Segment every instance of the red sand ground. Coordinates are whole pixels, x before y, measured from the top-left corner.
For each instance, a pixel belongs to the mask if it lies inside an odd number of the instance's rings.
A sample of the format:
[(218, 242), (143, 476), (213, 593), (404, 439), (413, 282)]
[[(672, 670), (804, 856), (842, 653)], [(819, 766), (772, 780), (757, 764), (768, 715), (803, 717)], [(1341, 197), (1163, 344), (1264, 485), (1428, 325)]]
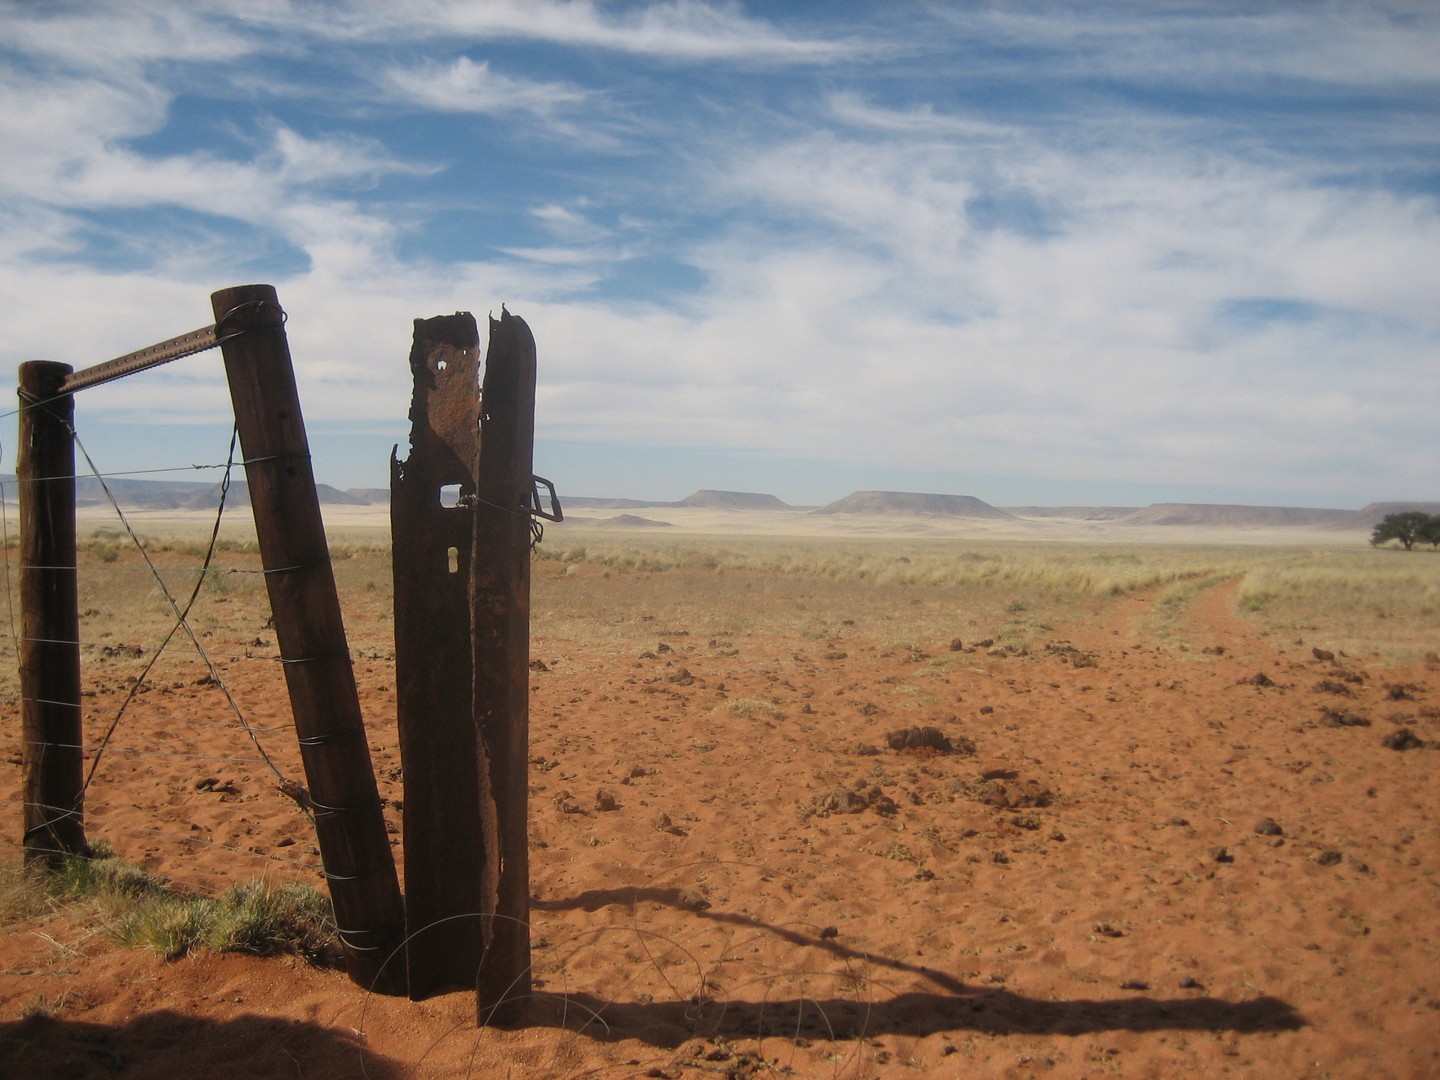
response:
[[(1101, 619), (1059, 628), (1023, 656), (939, 639), (901, 648), (849, 634), (823, 640), (723, 633), (654, 619), (652, 647), (621, 657), (539, 637), (532, 707), (533, 926), (539, 999), (533, 1027), (476, 1031), (469, 994), (416, 1003), (368, 995), (340, 974), (288, 958), (195, 955), (173, 962), (117, 945), (92, 921), (56, 916), (13, 925), (0, 937), (0, 1078), (343, 1077), (1102, 1077), (1422, 1077), (1440, 1074), (1440, 968), (1436, 750), (1382, 745), (1397, 730), (1440, 741), (1440, 672), (1434, 664), (1387, 670), (1361, 658), (1316, 659), (1308, 645), (1270, 640), (1236, 615), (1224, 587), (1202, 594), (1187, 613), (1187, 652), (1140, 632), (1148, 599), (1119, 598)], [(89, 792), (90, 833), (159, 872), (208, 891), (261, 873), (316, 882), (313, 836), (207, 686), (158, 687)], [(383, 795), (400, 799), (390, 662), (359, 649), (356, 662)], [(256, 724), (283, 725), (287, 714), (274, 663), (237, 655), (222, 668)], [(889, 749), (889, 732), (930, 725), (974, 753)], [(264, 737), (281, 770), (299, 775), (289, 730)], [(90, 714), (111, 716), (119, 696), (101, 674)], [(18, 767), (4, 770), (0, 799), (17, 805)], [(1336, 724), (1328, 709), (1371, 725)], [(40, 1003), (55, 1015), (19, 1019)]]

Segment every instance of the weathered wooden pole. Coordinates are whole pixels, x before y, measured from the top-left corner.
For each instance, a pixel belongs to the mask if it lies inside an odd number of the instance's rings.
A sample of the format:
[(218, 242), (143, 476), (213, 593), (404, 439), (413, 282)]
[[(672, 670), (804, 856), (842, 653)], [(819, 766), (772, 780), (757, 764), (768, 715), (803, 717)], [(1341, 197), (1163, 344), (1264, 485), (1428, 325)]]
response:
[(73, 433), (74, 398), (59, 389), (73, 368), (65, 364), (39, 361), (22, 364), (19, 371), (19, 440), (17, 470), (21, 540), (19, 577), (21, 620), (19, 651), (22, 725), (23, 844), (25, 861), (58, 865), (66, 855), (89, 853), (83, 822), (83, 734), (81, 701)]
[(331, 566), (281, 308), (271, 285), (249, 285), (220, 290), (211, 298), (233, 404), (272, 611), (314, 813), (318, 841), (351, 979), (381, 993), (404, 993), (404, 913), (395, 866), (385, 829)]
[(474, 710), (478, 726), (482, 810), (498, 858), (487, 859), (484, 878), (485, 950), (477, 982), (477, 1016), (481, 1023), (507, 1023), (518, 1017), (531, 992), (528, 851), (528, 711), (531, 521), (536, 365), (535, 341), (526, 323), (503, 309), (500, 320), (490, 319), (490, 336), (481, 395), (481, 431), (476, 493), (476, 520), (472, 568), (472, 640), (474, 651)]
[(397, 715), (404, 780), (404, 850), (409, 992), (413, 999), (474, 986), (483, 951), (481, 882), (486, 850), (481, 814), (477, 729), (473, 716), (470, 581), (475, 513), (475, 469), (479, 448), (479, 337), (474, 317), (469, 312), (416, 320), (409, 362), (413, 379), (410, 454), (403, 462), (391, 455), (391, 503)]

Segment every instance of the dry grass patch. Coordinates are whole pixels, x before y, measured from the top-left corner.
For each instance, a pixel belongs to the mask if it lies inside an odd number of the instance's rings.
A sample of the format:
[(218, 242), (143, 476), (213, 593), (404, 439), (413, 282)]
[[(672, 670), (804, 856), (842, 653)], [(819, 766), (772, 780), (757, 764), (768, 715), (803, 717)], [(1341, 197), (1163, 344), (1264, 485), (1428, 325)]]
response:
[(258, 954), (295, 953), (316, 961), (329, 960), (339, 953), (329, 899), (312, 887), (298, 884), (277, 885), (261, 880), (241, 883), (212, 898), (186, 893), (150, 873), (115, 857), (104, 844), (96, 844), (91, 857), (69, 856), (57, 866), (14, 866), (0, 869), (0, 923), (6, 925), (69, 911), (102, 924), (122, 944), (149, 950), (168, 959), (176, 959), (197, 948)]
[(1435, 648), (1440, 638), (1440, 558), (1429, 552), (1407, 552), (1367, 548), (1304, 551), (1249, 569), (1236, 592), (1240, 611), (1278, 633), (1294, 635), (1317, 645), (1358, 654), (1377, 654), (1390, 661), (1412, 660)]

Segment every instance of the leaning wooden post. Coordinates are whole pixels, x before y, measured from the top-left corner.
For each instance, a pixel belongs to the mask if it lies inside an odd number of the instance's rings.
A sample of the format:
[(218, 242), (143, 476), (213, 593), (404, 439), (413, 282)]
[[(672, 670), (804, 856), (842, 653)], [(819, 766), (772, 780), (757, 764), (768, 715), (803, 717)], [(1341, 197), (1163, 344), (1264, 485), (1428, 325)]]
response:
[(403, 905), (371, 762), (326, 540), (281, 309), (273, 286), (253, 285), (230, 288), (211, 294), (233, 404), (273, 616), (307, 779), (320, 851), (352, 980), (382, 993), (405, 993)]
[(471, 570), (475, 716), (478, 728), (482, 809), (497, 857), (487, 859), (482, 884), (485, 900), (485, 950), (477, 982), (477, 1015), (480, 1023), (504, 1023), (516, 1019), (531, 992), (528, 859), (528, 710), (531, 524), (536, 363), (535, 343), (527, 324), (502, 309), (501, 319), (491, 321), (481, 400), (481, 435), (477, 473), (475, 540)]
[(17, 468), (21, 541), (19, 578), (21, 617), (19, 652), (22, 724), (22, 781), (25, 861), (58, 865), (67, 854), (89, 854), (83, 823), (83, 743), (77, 591), (73, 411), (73, 397), (59, 388), (72, 367), (54, 362), (22, 363), (19, 374), (20, 419)]

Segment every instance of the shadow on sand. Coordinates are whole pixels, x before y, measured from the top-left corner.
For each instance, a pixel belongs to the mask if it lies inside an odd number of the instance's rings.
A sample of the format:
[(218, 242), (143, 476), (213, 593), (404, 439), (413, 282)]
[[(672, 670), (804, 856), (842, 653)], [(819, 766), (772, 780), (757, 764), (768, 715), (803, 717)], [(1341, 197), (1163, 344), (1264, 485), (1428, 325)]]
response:
[[(701, 997), (688, 1001), (637, 1003), (606, 1002), (583, 993), (536, 993), (525, 1022), (562, 1026), (600, 1038), (640, 1038), (658, 1046), (674, 1047), (693, 1037), (849, 1039), (882, 1035), (922, 1036), (958, 1030), (991, 1034), (1070, 1035), (1108, 1031), (1189, 1030), (1248, 1033), (1298, 1030), (1306, 1022), (1293, 1006), (1275, 997), (1262, 997), (1232, 1002), (1193, 992), (1177, 998), (1156, 998), (1139, 993), (1123, 999), (1080, 999), (1057, 1001), (1030, 998), (999, 987), (970, 985), (942, 971), (851, 948), (830, 933), (810, 934), (728, 913), (695, 909), (694, 896), (678, 889), (643, 887), (587, 891), (569, 899), (534, 902), (536, 910), (557, 911), (657, 903), (690, 911), (695, 918), (748, 928), (855, 963), (858, 971), (884, 969), (912, 974), (934, 985), (934, 991), (908, 991), (871, 1001), (858, 987), (854, 996), (807, 997), (765, 996), (765, 980), (752, 980), (762, 1000)], [(793, 989), (793, 979), (773, 980)]]
[(179, 1077), (211, 1077), (232, 1080), (270, 1080), (281, 1077), (366, 1077), (370, 1080), (400, 1080), (408, 1074), (403, 1067), (368, 1050), (346, 1029), (332, 1029), (310, 1023), (245, 1015), (228, 1020), (205, 1019), (164, 1010), (141, 1014), (122, 1024), (96, 1024), (38, 1015), (16, 1022), (0, 1023), (0, 1078), (87, 1080), (122, 1076), (127, 1080), (174, 1080)]

